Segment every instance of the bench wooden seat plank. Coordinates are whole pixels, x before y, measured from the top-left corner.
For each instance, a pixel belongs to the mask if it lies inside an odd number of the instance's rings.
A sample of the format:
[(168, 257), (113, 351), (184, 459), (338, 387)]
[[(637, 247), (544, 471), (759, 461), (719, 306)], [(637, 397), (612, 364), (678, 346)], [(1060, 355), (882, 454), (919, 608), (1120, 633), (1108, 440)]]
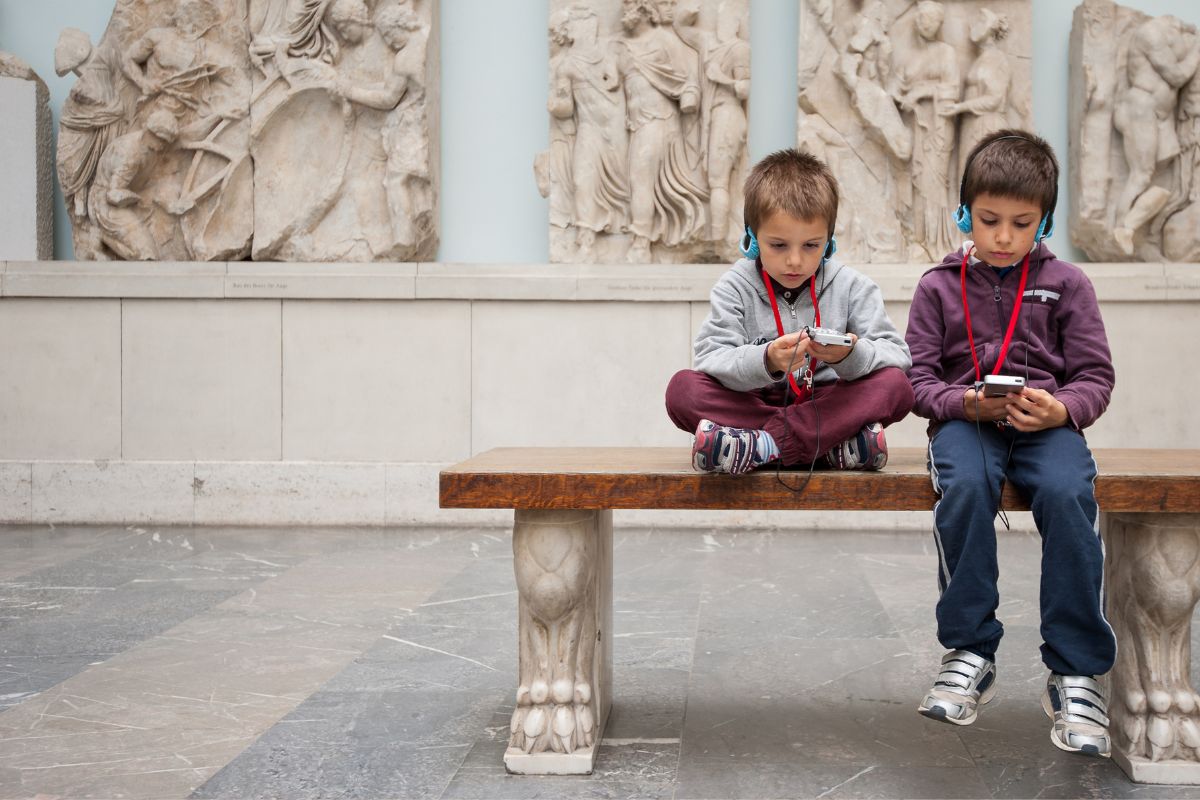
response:
[[(440, 472), (441, 507), (514, 509), (513, 550), (519, 601), (519, 683), (505, 763), (510, 772), (532, 774), (591, 773), (612, 701), (612, 509), (859, 510), (930, 512), (937, 498), (925, 465), (925, 450), (892, 448), (886, 469), (876, 473), (817, 471), (800, 494), (781, 486), (771, 468), (737, 477), (693, 472), (688, 448), (498, 448)], [(1107, 614), (1118, 640), (1118, 661), (1110, 675), (1110, 711), (1115, 759), (1136, 782), (1200, 785), (1200, 750), (1193, 741), (1200, 730), (1200, 703), (1191, 702), (1190, 622), (1200, 596), (1200, 450), (1097, 449), (1096, 496), (1102, 512), (1098, 523), (1106, 548), (1105, 571)], [(1002, 503), (1007, 510), (1027, 510), (1026, 501), (1007, 485)], [(805, 480), (808, 470), (783, 470), (782, 479), (794, 487)]]
[[(929, 511), (937, 499), (927, 470), (925, 450), (917, 448), (892, 449), (887, 467), (880, 473), (816, 471), (802, 493), (791, 492), (780, 485), (772, 468), (737, 477), (700, 474), (690, 468), (690, 453), (684, 448), (498, 448), (479, 455), (441, 472), (441, 506), (449, 508), (618, 509), (860, 510)], [(1105, 512), (1186, 512), (1200, 508), (1200, 457), (1192, 450), (1097, 449), (1095, 453), (1099, 474), (1096, 485), (1097, 500)], [(1002, 505), (1009, 510), (1028, 510), (1028, 503), (1008, 484)], [(781, 470), (783, 480), (794, 487), (803, 483), (808, 470)]]

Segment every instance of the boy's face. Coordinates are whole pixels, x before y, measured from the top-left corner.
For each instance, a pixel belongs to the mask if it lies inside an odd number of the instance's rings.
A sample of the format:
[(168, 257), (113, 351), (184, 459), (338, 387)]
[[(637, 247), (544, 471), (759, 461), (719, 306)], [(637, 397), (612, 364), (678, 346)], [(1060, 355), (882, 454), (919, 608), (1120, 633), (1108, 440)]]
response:
[(1011, 265), (1023, 258), (1032, 248), (1042, 213), (1040, 206), (1034, 202), (982, 193), (976, 197), (970, 208), (972, 221), (972, 237), (976, 249), (975, 256), (990, 266), (1003, 267)]
[(771, 277), (787, 288), (797, 288), (817, 271), (828, 240), (828, 225), (825, 220), (816, 218), (805, 220), (797, 219), (782, 211), (776, 211), (767, 217), (756, 232), (762, 265)]

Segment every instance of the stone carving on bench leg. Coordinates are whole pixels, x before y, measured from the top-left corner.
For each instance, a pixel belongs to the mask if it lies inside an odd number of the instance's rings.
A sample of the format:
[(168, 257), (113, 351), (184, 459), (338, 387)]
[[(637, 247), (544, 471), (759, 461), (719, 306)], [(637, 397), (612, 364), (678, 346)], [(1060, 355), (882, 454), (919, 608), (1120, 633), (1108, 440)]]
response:
[(801, 4), (801, 45), (798, 145), (828, 159), (839, 176), (843, 194), (837, 234), (846, 242), (846, 258), (864, 263), (938, 259), (960, 243), (949, 216), (957, 203), (959, 170), (966, 154), (983, 132), (1000, 124), (1032, 128), (1030, 49), (1031, 10), (1029, 0), (964, 0), (952, 3), (875, 0), (859, 4), (804, 0)]
[(1116, 760), (1134, 780), (1155, 783), (1200, 783), (1200, 695), (1190, 683), (1192, 617), (1200, 597), (1200, 515), (1106, 514), (1103, 522), (1107, 549), (1106, 578), (1110, 621), (1119, 639), (1118, 660), (1111, 676), (1110, 704)]
[(1070, 50), (1071, 89), (1070, 126), (1079, 135), (1071, 135), (1070, 164), (1072, 240), (1095, 261), (1192, 261), (1200, 259), (1200, 192), (1195, 176), (1200, 150), (1200, 36), (1195, 27), (1169, 15), (1152, 17), (1106, 0), (1087, 0), (1075, 9)]
[(550, 86), (551, 147), (536, 158), (535, 173), (541, 193), (550, 199), (551, 260), (557, 262), (690, 263), (734, 259), (741, 218), (741, 187), (746, 169), (746, 104), (749, 96), (750, 58), (747, 25), (748, 0), (613, 0), (587, 5), (569, 0), (553, 0), (550, 23), (552, 57)]
[(512, 772), (561, 774), (590, 772), (608, 711), (611, 680), (611, 651), (608, 639), (611, 620), (611, 511), (546, 511), (516, 510), (513, 538), (514, 566), (519, 596), (519, 683), (505, 763)]

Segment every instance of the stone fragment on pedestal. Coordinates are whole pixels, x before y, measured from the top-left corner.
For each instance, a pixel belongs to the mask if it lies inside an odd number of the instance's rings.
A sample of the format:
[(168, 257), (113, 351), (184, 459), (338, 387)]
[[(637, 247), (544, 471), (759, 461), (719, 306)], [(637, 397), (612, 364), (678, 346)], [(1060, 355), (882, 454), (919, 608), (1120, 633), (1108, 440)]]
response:
[(48, 90), (44, 82), (25, 62), (10, 54), (0, 52), (0, 145), (0, 236), (0, 261), (23, 261), (48, 260), (53, 257), (52, 175), (52, 132)]

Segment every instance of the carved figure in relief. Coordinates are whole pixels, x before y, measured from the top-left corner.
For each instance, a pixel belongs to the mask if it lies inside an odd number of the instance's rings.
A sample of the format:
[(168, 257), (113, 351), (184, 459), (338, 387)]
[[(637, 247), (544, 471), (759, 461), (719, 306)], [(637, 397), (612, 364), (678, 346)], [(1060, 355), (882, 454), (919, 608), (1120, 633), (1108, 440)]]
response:
[(1196, 43), (1196, 29), (1169, 15), (1149, 19), (1134, 30), (1129, 41), (1125, 74), (1127, 82), (1119, 84), (1114, 106), (1113, 125), (1122, 135), (1124, 154), (1130, 172), (1116, 202), (1113, 236), (1123, 253), (1134, 254), (1134, 234), (1162, 211), (1172, 197), (1169, 189), (1152, 184), (1156, 171), (1178, 160), (1181, 150), (1175, 124), (1178, 90), (1191, 80), (1200, 65), (1200, 49)]
[(876, 0), (865, 8), (859, 18), (858, 25), (838, 62), (836, 73), (850, 92), (852, 105), (869, 129), (887, 148), (891, 156), (906, 163), (912, 156), (913, 134), (903, 120), (887, 88), (892, 82), (892, 44), (887, 33), (887, 12), (882, 0)]
[(351, 219), (356, 231), (345, 236), (339, 246), (338, 257), (353, 260), (370, 260), (378, 256), (392, 257), (395, 246), (386, 189), (387, 155), (383, 141), (384, 109), (379, 107), (378, 98), (371, 93), (359, 94), (356, 87), (365, 83), (369, 85), (395, 60), (370, 47), (378, 42), (367, 39), (371, 29), (370, 13), (364, 0), (333, 0), (326, 16), (342, 47), (337, 63), (337, 76), (331, 91), (352, 105), (346, 110), (353, 118), (345, 180), (339, 193), (352, 203), (354, 217), (338, 217), (336, 209), (330, 213), (340, 219)]
[(598, 20), (594, 12), (584, 6), (574, 6), (556, 17), (557, 28), (550, 36), (564, 45), (553, 72), (553, 88), (549, 109), (553, 118), (574, 120), (574, 136), (570, 148), (570, 183), (573, 188), (571, 223), (575, 226), (580, 260), (590, 260), (597, 233), (617, 233), (627, 229), (626, 214), (630, 193), (626, 169), (627, 145), (624, 123), (624, 107), (616, 55), (610, 50), (601, 47), (598, 35)]
[(572, 149), (576, 128), (574, 115), (564, 111), (572, 101), (570, 83), (559, 78), (559, 70), (570, 43), (568, 27), (570, 11), (562, 10), (551, 19), (549, 33), (551, 51), (550, 60), (552, 87), (548, 107), (551, 122), (549, 147), (535, 157), (534, 172), (540, 194), (549, 200), (550, 224), (565, 229), (571, 225), (574, 214), (574, 189), (572, 181)]
[(218, 12), (208, 0), (183, 0), (172, 14), (170, 27), (154, 27), (127, 47), (122, 63), (123, 72), (142, 92), (141, 104), (161, 96), (163, 106), (177, 115), (188, 109), (195, 110), (208, 90), (207, 82), (218, 74), (219, 66), (209, 59), (204, 35), (220, 21)]
[(567, 754), (594, 744), (597, 727), (594, 699), (593, 664), (597, 637), (596, 610), (594, 603), (598, 553), (597, 541), (585, 524), (565, 519), (559, 524), (522, 521), (519, 513), (513, 536), (514, 562), (520, 600), (521, 666), (516, 706), (511, 722), (510, 746), (531, 754), (550, 750)]
[(101, 242), (122, 260), (157, 260), (160, 256), (159, 247), (146, 223), (151, 213), (150, 203), (139, 192), (146, 168), (154, 163), (176, 138), (178, 131), (175, 115), (164, 109), (158, 109), (149, 116), (144, 128), (124, 134), (108, 145), (100, 159), (88, 195), (88, 213), (99, 229)]
[[(176, 217), (182, 232), (176, 257), (211, 259), (245, 257), (253, 231), (246, 213), (252, 203), (247, 124), (249, 85), (243, 62), (216, 35), (211, 42), (207, 35), (221, 24), (221, 14), (210, 0), (183, 0), (171, 13), (168, 26), (152, 27), (128, 45), (120, 64), (125, 76), (140, 90), (138, 120), (151, 110), (168, 110), (179, 123), (178, 154), (191, 160), (183, 168), (182, 183), (172, 187), (174, 198), (160, 200), (161, 207)], [(164, 174), (159, 180), (172, 184), (176, 177)]]
[(333, 83), (336, 79), (336, 72), (332, 66), (338, 59), (341, 48), (329, 20), (332, 0), (299, 0), (285, 7), (282, 2), (274, 3), (264, 17), (263, 27), (251, 42), (249, 50), (251, 62), (266, 76), (266, 81), (256, 90), (254, 101), (260, 99), (277, 79), (284, 79), (291, 89), (300, 81)]
[(694, 4), (675, 16), (675, 29), (682, 40), (699, 53), (703, 71), (701, 77), (701, 151), (707, 155), (706, 170), (710, 198), (708, 239), (715, 242), (735, 241), (741, 236), (741, 209), (731, 208), (731, 183), (744, 166), (746, 154), (745, 147), (748, 125), (746, 107), (750, 90), (750, 47), (743, 34), (746, 19), (727, 1), (718, 7), (716, 32), (711, 34), (699, 27), (699, 6)]
[(61, 32), (55, 49), (55, 71), (61, 77), (74, 72), (78, 77), (62, 107), (57, 150), (57, 172), (74, 233), (76, 258), (80, 260), (97, 260), (105, 258), (98, 228), (88, 215), (88, 188), (94, 179), (99, 162), (108, 145), (124, 131), (127, 113), (117, 89), (116, 77), (120, 70), (96, 52), (87, 34), (75, 28), (67, 28)]
[[(285, 10), (275, 3), (252, 9), (251, 24), (256, 26), (249, 56), (262, 75), (255, 88), (256, 198), (269, 208), (257, 220), (254, 258), (301, 258), (309, 260), (395, 260), (430, 257), (436, 242), (426, 86), (428, 28), (412, 0), (293, 0)], [(326, 148), (325, 159), (302, 175), (289, 168), (295, 138)], [(281, 200), (295, 195), (304, 199), (291, 208), (276, 208)]]
[(912, 237), (914, 244), (910, 257), (916, 260), (935, 260), (956, 248), (951, 230), (951, 161), (954, 144), (954, 119), (943, 114), (942, 110), (958, 102), (961, 82), (955, 49), (939, 38), (945, 12), (942, 4), (933, 0), (922, 0), (916, 6), (916, 29), (919, 36), (916, 49), (898, 70), (897, 104), (913, 115), (912, 191)]
[(650, 242), (660, 242), (670, 248), (692, 238), (704, 226), (707, 195), (693, 169), (693, 146), (687, 133), (698, 130), (697, 116), (700, 106), (699, 63), (695, 53), (669, 27), (674, 15), (669, 0), (623, 0), (621, 22), (625, 33), (619, 40), (619, 68), (625, 90), (631, 191), (631, 229), (634, 239), (627, 258), (634, 263), (650, 261)]
[(1007, 17), (983, 8), (970, 26), (970, 38), (980, 51), (967, 73), (962, 102), (948, 104), (939, 109), (940, 114), (948, 117), (961, 116), (959, 136), (959, 176), (965, 171), (967, 157), (972, 147), (988, 133), (1007, 127), (1012, 70), (1008, 55), (1001, 50), (998, 43), (1008, 36), (1009, 24)]
[[(1178, 128), (1181, 150), (1179, 159), (1180, 169), (1179, 188), (1175, 202), (1168, 205), (1168, 210), (1177, 205), (1180, 211), (1166, 219), (1163, 231), (1163, 250), (1166, 258), (1173, 261), (1188, 262), (1200, 261), (1200, 166), (1200, 69), (1180, 91), (1178, 111)], [(1196, 46), (1200, 49), (1200, 39)]]
[[(354, 148), (362, 157), (350, 165), (352, 170), (370, 176), (382, 162), (386, 165), (381, 183), (370, 179), (360, 181), (355, 194), (360, 224), (370, 239), (372, 254), (402, 254), (430, 230), (432, 205), (428, 185), (428, 146), (420, 132), (424, 129), (423, 104), (424, 38), (413, 44), (413, 33), (423, 30), (420, 21), (409, 8), (395, 4), (383, 6), (376, 15), (375, 26), (392, 54), (389, 71), (382, 83), (361, 85), (356, 76), (339, 75), (333, 90), (349, 102), (377, 112), (388, 112), (384, 119), (359, 113)], [(363, 43), (370, 21), (362, 0), (344, 0), (329, 7), (330, 23), (341, 40), (352, 45)]]
[(387, 159), (386, 191), (395, 245), (402, 251), (408, 250), (433, 233), (434, 223), (432, 216), (433, 204), (426, 113), (426, 90), (424, 79), (427, 37), (420, 20), (412, 10), (400, 4), (381, 7), (375, 17), (376, 28), (389, 48), (395, 53), (387, 83), (374, 96), (382, 105), (391, 109), (383, 125), (382, 136)]
[(1200, 596), (1200, 517), (1189, 516), (1177, 527), (1158, 527), (1152, 531), (1141, 531), (1140, 514), (1127, 518), (1120, 514), (1110, 521), (1108, 564), (1109, 596), (1114, 602), (1110, 612), (1114, 626), (1129, 634), (1130, 646), (1120, 648), (1112, 675), (1114, 700), (1125, 705), (1124, 721), (1114, 733), (1125, 752), (1132, 756), (1157, 761), (1177, 759), (1192, 762), (1200, 761), (1200, 696), (1192, 686), (1187, 670), (1192, 616)]

